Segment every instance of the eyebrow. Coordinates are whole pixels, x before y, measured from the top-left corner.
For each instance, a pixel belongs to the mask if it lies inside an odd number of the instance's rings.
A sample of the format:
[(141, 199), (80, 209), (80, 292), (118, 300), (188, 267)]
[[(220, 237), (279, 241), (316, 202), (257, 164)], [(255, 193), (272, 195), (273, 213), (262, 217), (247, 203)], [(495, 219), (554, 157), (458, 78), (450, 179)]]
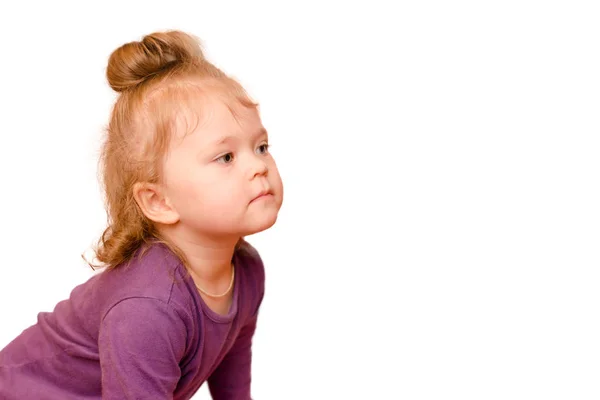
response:
[[(219, 139), (212, 144), (216, 146), (227, 143), (235, 139), (235, 137), (233, 136), (226, 136)], [(260, 129), (252, 135), (252, 138), (255, 139), (263, 135), (268, 135), (268, 134), (267, 130), (263, 127)]]

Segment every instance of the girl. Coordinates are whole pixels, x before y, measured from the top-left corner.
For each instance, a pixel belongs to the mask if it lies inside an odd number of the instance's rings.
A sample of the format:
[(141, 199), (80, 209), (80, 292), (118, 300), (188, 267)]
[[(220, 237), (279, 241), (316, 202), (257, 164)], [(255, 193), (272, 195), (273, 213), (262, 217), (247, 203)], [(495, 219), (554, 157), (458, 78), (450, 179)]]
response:
[(110, 86), (120, 94), (114, 105), (102, 150), (101, 166), (109, 223), (94, 251), (104, 270), (73, 290), (69, 299), (58, 303), (52, 313), (38, 313), (38, 323), (26, 329), (0, 352), (0, 399), (189, 399), (206, 380), (213, 399), (250, 399), (251, 365), (251, 344), (264, 291), (264, 268), (258, 253), (242, 238), (269, 228), (275, 223), (283, 200), (283, 187), (275, 162), (268, 150), (268, 137), (256, 107), (241, 86), (205, 59), (198, 40), (182, 31), (157, 32), (116, 49), (109, 58), (107, 76)]

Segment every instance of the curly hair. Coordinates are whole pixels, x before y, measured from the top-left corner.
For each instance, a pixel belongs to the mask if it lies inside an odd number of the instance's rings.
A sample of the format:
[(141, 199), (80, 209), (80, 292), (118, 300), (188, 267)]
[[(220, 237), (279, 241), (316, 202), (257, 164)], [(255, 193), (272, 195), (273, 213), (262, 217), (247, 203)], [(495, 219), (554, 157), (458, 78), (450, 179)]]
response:
[[(146, 35), (142, 40), (127, 43), (113, 51), (109, 58), (106, 74), (110, 87), (119, 94), (112, 110), (102, 146), (99, 163), (99, 172), (105, 197), (104, 201), (107, 213), (107, 226), (94, 248), (98, 264), (87, 263), (93, 268), (114, 268), (129, 260), (146, 243), (157, 241), (167, 244), (185, 263), (185, 257), (177, 247), (160, 236), (152, 221), (145, 216), (134, 199), (133, 190), (135, 182), (161, 183), (162, 167), (171, 140), (179, 124), (181, 115), (199, 116), (202, 111), (202, 98), (217, 96), (223, 99), (233, 113), (232, 101), (247, 107), (259, 107), (236, 80), (228, 76), (204, 57), (200, 40), (191, 35), (180, 31), (165, 31)], [(238, 246), (246, 242), (241, 238)]]

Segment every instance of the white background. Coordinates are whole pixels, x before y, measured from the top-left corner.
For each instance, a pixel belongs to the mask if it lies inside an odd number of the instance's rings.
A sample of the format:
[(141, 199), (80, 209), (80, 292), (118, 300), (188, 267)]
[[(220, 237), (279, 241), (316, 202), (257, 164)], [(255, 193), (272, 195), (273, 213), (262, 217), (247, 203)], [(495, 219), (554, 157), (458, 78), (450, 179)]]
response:
[[(287, 193), (278, 223), (270, 230), (248, 239), (260, 250), (267, 267), (267, 291), (254, 343), (253, 392), (255, 399), (594, 399), (600, 397), (599, 182), (600, 15), (589, 1), (417, 1), (412, 2), (256, 1), (148, 1), (111, 2), (21, 2), (0, 7), (0, 194), (0, 348), (11, 340), (93, 274), (79, 256), (99, 237), (106, 221), (96, 174), (98, 147), (114, 97), (104, 77), (107, 58), (116, 47), (159, 29), (182, 29), (202, 38), (208, 58), (242, 82), (260, 104)], [(195, 398), (209, 398), (205, 386)]]

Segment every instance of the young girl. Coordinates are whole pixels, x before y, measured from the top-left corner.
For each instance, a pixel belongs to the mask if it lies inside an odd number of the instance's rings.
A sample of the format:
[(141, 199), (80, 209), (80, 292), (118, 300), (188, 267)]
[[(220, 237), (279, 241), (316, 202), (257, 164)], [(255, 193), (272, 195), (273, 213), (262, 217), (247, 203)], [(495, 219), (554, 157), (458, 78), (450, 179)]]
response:
[(252, 340), (264, 291), (264, 270), (259, 254), (242, 238), (273, 226), (283, 201), (283, 186), (274, 160), (268, 150), (268, 137), (257, 110), (243, 88), (204, 58), (198, 40), (180, 31), (155, 33), (116, 49), (109, 58), (107, 77), (111, 88), (120, 93), (111, 115), (101, 157), (102, 173), (109, 223), (95, 250), (104, 270), (73, 290), (69, 299), (58, 303), (53, 312), (38, 314), (38, 323), (26, 329), (0, 352), (0, 399), (189, 399), (206, 380), (213, 399), (250, 399)]

